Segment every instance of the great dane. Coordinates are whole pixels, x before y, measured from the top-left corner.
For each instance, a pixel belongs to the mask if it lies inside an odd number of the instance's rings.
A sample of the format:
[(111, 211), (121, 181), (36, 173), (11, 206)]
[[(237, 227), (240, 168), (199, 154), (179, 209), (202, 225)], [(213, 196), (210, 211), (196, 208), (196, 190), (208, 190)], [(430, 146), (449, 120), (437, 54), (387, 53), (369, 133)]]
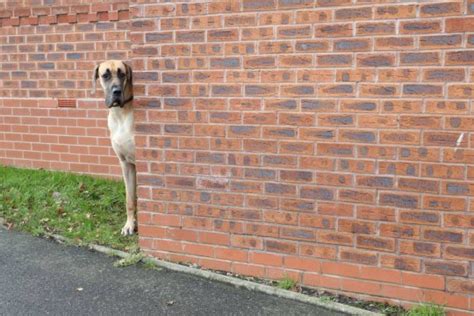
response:
[(105, 94), (105, 103), (108, 108), (108, 125), (112, 146), (120, 162), (126, 189), (126, 198), (127, 220), (121, 231), (122, 235), (131, 235), (135, 232), (136, 219), (135, 221), (136, 203), (136, 177), (135, 154), (134, 129), (133, 100), (133, 92), (132, 71), (131, 67), (122, 61), (114, 60), (108, 60), (96, 66), (93, 77), (93, 88), (95, 93), (96, 85), (98, 78)]

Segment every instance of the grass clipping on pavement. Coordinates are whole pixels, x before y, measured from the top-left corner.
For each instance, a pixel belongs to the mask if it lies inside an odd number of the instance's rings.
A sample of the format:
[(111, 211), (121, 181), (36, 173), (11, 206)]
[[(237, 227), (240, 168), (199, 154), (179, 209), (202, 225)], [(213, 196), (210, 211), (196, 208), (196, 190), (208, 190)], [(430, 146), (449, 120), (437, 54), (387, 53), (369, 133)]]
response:
[(38, 170), (22, 169), (0, 166), (0, 217), (4, 218), (9, 226), (13, 226), (15, 229), (29, 232), (35, 235), (44, 235), (45, 233), (58, 234), (71, 239), (80, 244), (93, 243), (127, 251), (137, 249), (137, 235), (125, 237), (120, 235), (120, 231), (126, 219), (125, 204), (125, 188), (122, 182), (69, 173)]

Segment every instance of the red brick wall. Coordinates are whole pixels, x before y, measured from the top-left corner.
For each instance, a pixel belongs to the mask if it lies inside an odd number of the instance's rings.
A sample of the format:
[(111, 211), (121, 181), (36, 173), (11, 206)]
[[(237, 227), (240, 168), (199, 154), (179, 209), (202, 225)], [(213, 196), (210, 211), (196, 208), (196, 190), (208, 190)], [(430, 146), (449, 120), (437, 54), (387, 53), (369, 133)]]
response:
[(472, 0), (415, 2), (356, 0), (251, 0), (177, 2), (130, 0), (130, 24), (128, 3), (111, 1), (27, 0), (0, 3), (0, 164), (67, 170), (105, 175), (119, 175), (119, 165), (109, 145), (101, 94), (90, 95), (92, 71), (97, 61), (111, 58), (132, 59), (135, 73), (137, 163), (139, 174), (139, 228), (141, 248), (153, 255), (175, 261), (195, 262), (205, 267), (276, 279), (288, 275), (303, 284), (361, 297), (409, 304), (431, 300), (459, 313), (474, 310), (474, 201), (474, 140), (471, 127), (474, 51), (474, 5)]
[(31, 0), (0, 3), (0, 163), (10, 165), (63, 170), (112, 176), (120, 175), (120, 168), (113, 152), (107, 135), (106, 120), (106, 110), (102, 101), (101, 93), (94, 95), (90, 94), (93, 70), (97, 62), (107, 59), (128, 59), (130, 44), (128, 38), (128, 2), (108, 1), (83, 1), (51, 0), (35, 1)]
[(137, 99), (137, 156), (139, 175), (139, 227), (141, 247), (155, 256), (172, 260), (195, 262), (205, 267), (270, 278), (280, 278), (287, 274), (303, 284), (373, 298), (384, 298), (405, 304), (431, 300), (457, 311), (474, 310), (474, 232), (473, 197), (474, 193), (474, 147), (472, 111), (474, 50), (474, 5), (471, 1), (428, 1), (420, 4), (403, 1), (337, 0), (244, 0), (240, 1), (203, 1), (188, 3), (150, 1), (131, 3), (135, 15), (131, 23), (132, 56), (135, 73), (139, 74), (135, 88)]

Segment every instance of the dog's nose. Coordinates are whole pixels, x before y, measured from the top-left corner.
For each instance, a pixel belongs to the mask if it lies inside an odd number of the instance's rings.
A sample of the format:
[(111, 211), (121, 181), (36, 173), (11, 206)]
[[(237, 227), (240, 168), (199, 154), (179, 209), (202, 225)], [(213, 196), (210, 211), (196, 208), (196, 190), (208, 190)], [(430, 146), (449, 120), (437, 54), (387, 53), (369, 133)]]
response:
[(120, 96), (122, 91), (121, 90), (119, 87), (116, 87), (112, 89), (112, 91), (113, 95), (118, 96)]

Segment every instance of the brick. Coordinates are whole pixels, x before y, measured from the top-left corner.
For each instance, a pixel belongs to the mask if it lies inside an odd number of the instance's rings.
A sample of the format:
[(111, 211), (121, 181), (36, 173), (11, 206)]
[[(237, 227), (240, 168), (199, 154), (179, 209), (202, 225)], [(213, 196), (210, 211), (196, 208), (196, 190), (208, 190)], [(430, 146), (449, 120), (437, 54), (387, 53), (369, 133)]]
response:
[[(452, 68), (454, 69), (439, 68), (441, 69), (432, 69), (423, 71), (423, 77), (425, 81), (441, 82), (452, 81), (465, 81), (465, 70), (461, 69)], [(455, 93), (460, 94), (457, 90)], [(450, 89), (454, 89), (451, 86)]]
[(371, 41), (367, 39), (358, 39), (354, 40), (338, 40), (334, 42), (334, 50), (337, 51), (366, 51), (370, 50), (371, 46)]
[(464, 234), (460, 231), (438, 230), (440, 229), (425, 229), (423, 235), (424, 239), (434, 241), (436, 241), (454, 243), (462, 243), (464, 239)]
[(434, 35), (432, 36), (421, 36), (420, 39), (420, 47), (425, 48), (434, 48), (453, 47), (460, 46), (462, 42), (462, 38), (461, 35)]
[(454, 246), (447, 246), (444, 253), (444, 257), (448, 258), (449, 259), (453, 259), (472, 260), (474, 257), (474, 248), (470, 247)]
[(439, 33), (441, 29), (441, 25), (439, 21), (421, 21), (419, 22), (407, 21), (405, 22), (401, 22), (400, 26), (399, 26), (401, 34), (416, 34), (435, 33)]
[(422, 5), (420, 9), (420, 15), (424, 17), (443, 16), (453, 15), (460, 14), (461, 12), (461, 4), (456, 2), (447, 2), (447, 3), (425, 4)]
[(277, 28), (278, 39), (279, 38), (300, 38), (311, 37), (311, 27), (309, 26), (281, 26)]
[(335, 131), (331, 130), (316, 128), (303, 128), (305, 129), (300, 129), (300, 138), (306, 140), (322, 140), (335, 139)]
[(418, 211), (400, 211), (400, 222), (407, 223), (413, 223), (427, 225), (438, 225), (440, 222), (440, 216), (436, 213), (432, 212)]
[(308, 53), (313, 52), (324, 52), (329, 50), (329, 43), (328, 41), (318, 40), (304, 40), (306, 41), (298, 40), (300, 41), (296, 41), (295, 48), (294, 48), (296, 52)]
[(257, 252), (251, 252), (250, 255), (250, 261), (257, 264), (261, 264), (269, 266), (282, 266), (283, 264), (283, 256), (274, 254), (270, 254)]
[(373, 203), (375, 199), (375, 195), (373, 192), (369, 191), (356, 190), (346, 189), (340, 189), (339, 192), (339, 199), (343, 201), (358, 203)]
[(293, 19), (292, 14), (285, 12), (272, 12), (270, 13), (261, 13), (259, 16), (259, 24), (262, 25), (284, 25), (288, 24), (293, 21)]
[(214, 16), (200, 16), (196, 17), (192, 17), (191, 20), (191, 25), (193, 29), (215, 28), (222, 27), (222, 21), (220, 17)]
[(414, 149), (415, 148), (402, 147), (400, 150), (400, 159), (403, 160), (408, 160), (431, 161), (437, 161), (439, 160), (439, 156), (440, 154), (439, 149), (435, 148), (430, 148), (422, 147)]
[(463, 293), (470, 294), (474, 293), (474, 285), (472, 281), (456, 279), (452, 279), (448, 281), (447, 285), (447, 289), (452, 292), (457, 293)]
[(304, 229), (286, 228), (282, 228), (280, 234), (280, 236), (286, 239), (295, 240), (309, 241), (313, 241), (316, 239), (316, 235), (314, 231), (312, 230)]
[(315, 30), (315, 36), (316, 38), (325, 37), (347, 37), (352, 36), (352, 24), (331, 24), (329, 25), (316, 25)]
[(263, 112), (261, 113), (245, 113), (243, 119), (244, 124), (250, 124), (269, 125), (275, 125), (277, 121), (277, 115), (276, 113), (268, 112)]
[(352, 21), (355, 20), (363, 20), (370, 19), (372, 16), (372, 8), (370, 7), (361, 7), (363, 8), (339, 9), (335, 10), (335, 20), (343, 20), (341, 21), (348, 20)]
[(294, 142), (293, 141), (289, 142), (285, 142), (281, 141), (279, 145), (279, 152), (283, 154), (296, 154), (294, 153), (303, 154), (312, 154), (314, 151), (314, 146), (312, 143)]
[(470, 65), (474, 64), (474, 51), (466, 50), (468, 51), (451, 51), (446, 53), (446, 65)]
[[(308, 23), (312, 23), (325, 22), (331, 19), (331, 11), (327, 10), (305, 10), (303, 11), (297, 11), (296, 14), (296, 23), (301, 24)], [(286, 23), (280, 23), (283, 24), (288, 24)], [(281, 21), (283, 22), (286, 20)]]
[(456, 84), (448, 87), (448, 96), (452, 98), (465, 99), (471, 98), (474, 94), (474, 85), (466, 84)]
[(400, 249), (400, 253), (404, 254), (421, 256), (436, 257), (440, 257), (440, 248), (439, 244), (425, 242), (415, 241), (401, 241), (399, 245)]
[(346, 174), (330, 173), (329, 173), (322, 172), (317, 174), (316, 179), (316, 183), (320, 185), (330, 185), (334, 186), (347, 185), (352, 185), (353, 181), (351, 176)]
[(400, 56), (400, 64), (403, 65), (438, 65), (440, 64), (440, 60), (439, 55), (437, 52), (431, 52), (427, 53), (401, 53)]
[(350, 84), (322, 84), (318, 86), (318, 95), (326, 97), (327, 96), (353, 96), (355, 92), (354, 86)]
[(284, 253), (291, 254), (296, 254), (296, 250), (297, 250), (296, 244), (288, 242), (282, 242), (275, 240), (265, 240), (264, 242), (266, 250), (272, 252)]
[(466, 265), (459, 263), (450, 263), (442, 261), (425, 261), (425, 272), (432, 274), (437, 274), (451, 276), (465, 276), (467, 272), (467, 268)]
[(227, 26), (251, 26), (256, 25), (256, 15), (252, 14), (248, 15), (244, 15), (226, 16), (224, 19), (224, 25)]
[(407, 96), (443, 96), (442, 87), (438, 85), (420, 84), (404, 84), (403, 87), (403, 94)]
[(414, 42), (413, 38), (409, 37), (385, 37), (381, 38), (377, 38), (375, 41), (375, 50), (404, 50), (412, 48), (414, 48)]
[(329, 55), (319, 55), (317, 58), (317, 63), (320, 67), (331, 66), (331, 67), (336, 66), (348, 66), (352, 64), (352, 56), (348, 54), (333, 54)]
[(334, 191), (328, 188), (318, 187), (302, 187), (300, 191), (300, 197), (302, 198), (320, 200), (332, 200), (334, 197)]
[[(245, 82), (249, 83), (258, 82), (259, 76), (257, 72), (255, 71), (227, 71), (226, 74), (226, 78), (227, 82), (238, 83), (240, 82), (245, 83)], [(252, 105), (258, 103), (256, 102), (260, 102), (257, 100), (250, 100), (252, 101), (243, 102), (239, 105), (244, 106), (248, 104)], [(231, 106), (232, 106), (237, 103), (236, 102), (235, 100), (231, 100)]]
[(259, 97), (268, 96), (276, 96), (277, 94), (277, 90), (275, 86), (271, 85), (245, 85), (244, 88), (244, 93), (246, 97), (254, 97), (261, 96)]
[(379, 22), (377, 23), (357, 23), (356, 30), (356, 34), (359, 35), (394, 35), (396, 30), (395, 23), (391, 22)]
[(376, 55), (358, 55), (357, 60), (357, 64), (358, 66), (367, 67), (376, 67), (389, 66), (393, 66), (395, 62), (395, 56), (393, 55), (383, 55), (378, 54)]
[(394, 6), (396, 5), (392, 6), (385, 6), (377, 7), (374, 14), (375, 14), (375, 18), (380, 19), (389, 19), (396, 18), (394, 19), (407, 18), (414, 18), (416, 15), (416, 6), (414, 5), (402, 5)]
[(380, 231), (380, 235), (384, 237), (398, 238), (413, 239), (418, 239), (420, 235), (420, 228), (416, 226), (412, 226), (399, 224), (380, 224), (379, 231)]
[(299, 8), (312, 7), (314, 3), (313, 2), (315, 1), (311, 0), (278, 0), (278, 7), (287, 9), (288, 8)]
[(380, 193), (379, 202), (382, 205), (392, 206), (396, 207), (405, 208), (417, 208), (419, 203), (419, 199), (418, 196), (414, 195), (402, 194), (384, 193)]
[(282, 55), (278, 56), (278, 65), (281, 67), (289, 67), (293, 68), (300, 67), (307, 67), (311, 66), (313, 62), (312, 60), (312, 56), (307, 55), (289, 56)]
[(375, 133), (371, 131), (351, 130), (340, 130), (339, 137), (340, 140), (348, 142), (367, 143), (374, 143), (376, 140), (376, 135)]
[(253, 40), (272, 39), (274, 36), (274, 32), (272, 27), (265, 27), (257, 28), (253, 27), (255, 28), (248, 28), (242, 29), (241, 34), (241, 39), (244, 40)]
[(314, 115), (310, 114), (300, 114), (284, 113), (280, 113), (278, 117), (279, 117), (279, 123), (283, 125), (307, 126), (311, 126), (314, 125)]
[(273, 9), (276, 5), (276, 4), (275, 0), (265, 0), (261, 1), (253, 0), (243, 0), (243, 10), (246, 11), (268, 10), (269, 10)]
[(360, 264), (369, 265), (376, 265), (378, 261), (378, 256), (374, 253), (357, 250), (347, 249), (341, 249), (340, 252), (340, 259), (343, 261)]
[[(288, 97), (307, 96), (311, 96), (315, 94), (315, 87), (311, 85), (282, 85), (280, 89), (281, 89), (280, 92), (281, 96)], [(345, 90), (347, 91), (348, 89), (344, 89), (344, 87), (338, 89), (338, 87), (334, 87), (333, 89), (338, 91), (340, 90), (344, 91)], [(352, 91), (352, 86), (350, 90)]]
[(374, 234), (376, 230), (376, 227), (374, 223), (366, 222), (355, 221), (346, 219), (339, 219), (338, 222), (338, 231), (343, 232), (355, 234)]
[(401, 112), (408, 113), (406, 112), (416, 113), (420, 113), (421, 111), (422, 103), (418, 101), (412, 101), (414, 100), (409, 101), (393, 100), (383, 101), (382, 108), (383, 112), (388, 112), (397, 113)]
[(447, 146), (452, 147), (457, 146), (457, 142), (460, 136), (460, 134), (458, 133), (444, 132), (426, 132), (424, 133), (423, 142), (424, 144), (430, 146)]
[(236, 29), (220, 29), (218, 30), (209, 30), (207, 33), (207, 39), (209, 42), (218, 41), (234, 41), (238, 40), (239, 36), (238, 30)]
[(383, 267), (391, 268), (395, 269), (408, 271), (419, 272), (421, 268), (421, 266), (420, 259), (415, 258), (411, 257), (396, 256), (390, 255), (382, 255), (380, 260)]
[(377, 237), (366, 236), (362, 236), (358, 235), (356, 239), (356, 243), (358, 248), (369, 249), (383, 251), (394, 252), (395, 250), (395, 243), (394, 239), (381, 238)]
[(280, 41), (276, 42), (273, 41), (269, 42), (260, 42), (258, 48), (259, 46), (259, 52), (262, 54), (275, 54), (288, 53), (292, 53), (294, 49), (292, 43), (288, 41)]

